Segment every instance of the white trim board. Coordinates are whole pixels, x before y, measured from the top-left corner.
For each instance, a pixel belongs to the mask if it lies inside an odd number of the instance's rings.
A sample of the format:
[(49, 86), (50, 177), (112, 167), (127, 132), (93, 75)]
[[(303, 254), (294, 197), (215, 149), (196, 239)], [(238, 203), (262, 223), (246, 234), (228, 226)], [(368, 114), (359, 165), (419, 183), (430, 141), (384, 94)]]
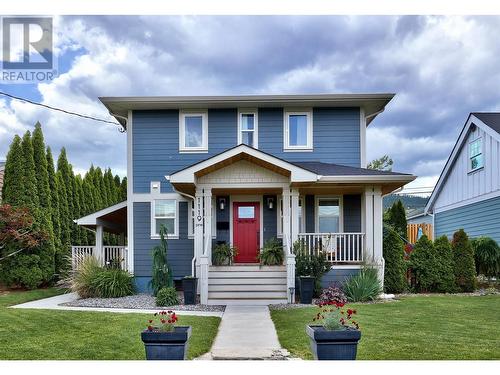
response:
[(78, 225), (96, 225), (96, 223), (97, 219), (103, 216), (113, 212), (127, 207), (127, 201), (124, 201), (117, 204), (113, 205), (80, 218), (73, 221)]
[(128, 112), (127, 131), (127, 231), (128, 263), (129, 272), (132, 274), (134, 273), (134, 210), (133, 202), (134, 190), (133, 186), (134, 181), (133, 176), (133, 113), (130, 109)]

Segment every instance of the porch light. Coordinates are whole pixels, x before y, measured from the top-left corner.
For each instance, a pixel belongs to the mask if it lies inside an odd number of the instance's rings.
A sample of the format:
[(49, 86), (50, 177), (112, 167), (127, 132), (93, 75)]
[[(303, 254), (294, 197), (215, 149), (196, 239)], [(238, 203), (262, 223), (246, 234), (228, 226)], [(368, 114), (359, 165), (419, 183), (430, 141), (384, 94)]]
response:
[(220, 210), (224, 210), (225, 209), (225, 205), (226, 201), (225, 198), (220, 198), (219, 201), (219, 206)]
[(274, 205), (274, 198), (267, 198), (267, 204), (269, 209), (272, 210)]

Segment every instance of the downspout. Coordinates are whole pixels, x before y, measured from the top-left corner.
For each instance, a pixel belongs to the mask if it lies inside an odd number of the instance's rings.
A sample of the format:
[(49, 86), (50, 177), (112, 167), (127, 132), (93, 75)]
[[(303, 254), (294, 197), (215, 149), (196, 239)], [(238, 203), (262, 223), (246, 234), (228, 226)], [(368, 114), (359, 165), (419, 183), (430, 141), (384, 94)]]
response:
[[(195, 197), (186, 193), (178, 191), (171, 183), (171, 187), (174, 192), (179, 194), (180, 195), (187, 197), (193, 200), (194, 202), (195, 198)], [(192, 277), (195, 277), (195, 270), (196, 256), (194, 255), (191, 262), (192, 272)], [(170, 181), (170, 176), (165, 176), (166, 180), (169, 181)]]

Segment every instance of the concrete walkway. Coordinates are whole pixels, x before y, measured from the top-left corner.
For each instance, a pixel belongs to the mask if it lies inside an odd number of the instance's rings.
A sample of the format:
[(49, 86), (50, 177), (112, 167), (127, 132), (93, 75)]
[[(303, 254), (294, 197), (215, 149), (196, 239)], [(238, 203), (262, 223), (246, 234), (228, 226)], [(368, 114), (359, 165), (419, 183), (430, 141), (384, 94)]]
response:
[[(95, 311), (102, 312), (125, 313), (154, 313), (158, 311), (153, 309), (137, 309), (115, 308), (80, 307), (62, 306), (60, 304), (75, 301), (78, 297), (76, 293), (69, 293), (43, 299), (32, 301), (10, 307), (12, 308), (35, 309), (64, 310), (71, 311)], [(224, 313), (220, 311), (188, 311), (181, 310), (175, 311), (177, 315), (193, 316), (211, 316), (222, 317)]]
[(282, 349), (279, 343), (276, 331), (267, 306), (243, 306), (228, 305), (224, 313), (217, 336), (211, 350), (211, 359), (282, 359), (288, 355), (288, 352)]

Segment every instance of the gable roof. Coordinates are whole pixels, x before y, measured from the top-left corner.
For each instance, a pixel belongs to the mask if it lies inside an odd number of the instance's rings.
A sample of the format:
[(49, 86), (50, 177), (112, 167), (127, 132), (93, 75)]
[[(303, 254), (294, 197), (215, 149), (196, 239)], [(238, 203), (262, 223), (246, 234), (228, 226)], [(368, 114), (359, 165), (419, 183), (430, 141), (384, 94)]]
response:
[(385, 107), (396, 94), (390, 93), (373, 93), (371, 94), (315, 94), (275, 95), (243, 95), (221, 96), (164, 96), (120, 97), (99, 97), (100, 101), (105, 105), (111, 115), (115, 117), (118, 122), (126, 128), (127, 123), (128, 111), (133, 110), (175, 109), (204, 108), (268, 107), (291, 107), (295, 106), (324, 107), (360, 107), (364, 109), (367, 126)]
[(298, 182), (317, 181), (317, 174), (313, 172), (298, 166), (287, 161), (267, 153), (244, 144), (241, 144), (228, 149), (220, 153), (175, 172), (166, 177), (172, 183), (195, 183), (195, 174), (202, 173), (209, 168), (227, 165), (227, 161), (240, 160), (244, 155), (254, 160), (262, 161), (265, 165), (274, 167), (279, 172), (289, 174), (291, 181)]
[(391, 191), (415, 179), (416, 176), (394, 172), (380, 171), (319, 162), (290, 162), (244, 144), (240, 144), (209, 158), (175, 172), (169, 176), (164, 176), (173, 184), (195, 184), (195, 176), (200, 176), (211, 172), (216, 169), (221, 168), (237, 160), (246, 159), (285, 175), (290, 176), (290, 183), (297, 183), (378, 183), (385, 184), (387, 189)]
[(492, 113), (471, 112), (468, 117), (453, 148), (451, 153), (447, 160), (425, 208), (425, 213), (432, 212), (436, 200), (443, 187), (450, 172), (462, 147), (465, 143), (471, 127), (476, 126), (480, 128), (497, 140), (500, 141), (500, 113), (490, 112)]

